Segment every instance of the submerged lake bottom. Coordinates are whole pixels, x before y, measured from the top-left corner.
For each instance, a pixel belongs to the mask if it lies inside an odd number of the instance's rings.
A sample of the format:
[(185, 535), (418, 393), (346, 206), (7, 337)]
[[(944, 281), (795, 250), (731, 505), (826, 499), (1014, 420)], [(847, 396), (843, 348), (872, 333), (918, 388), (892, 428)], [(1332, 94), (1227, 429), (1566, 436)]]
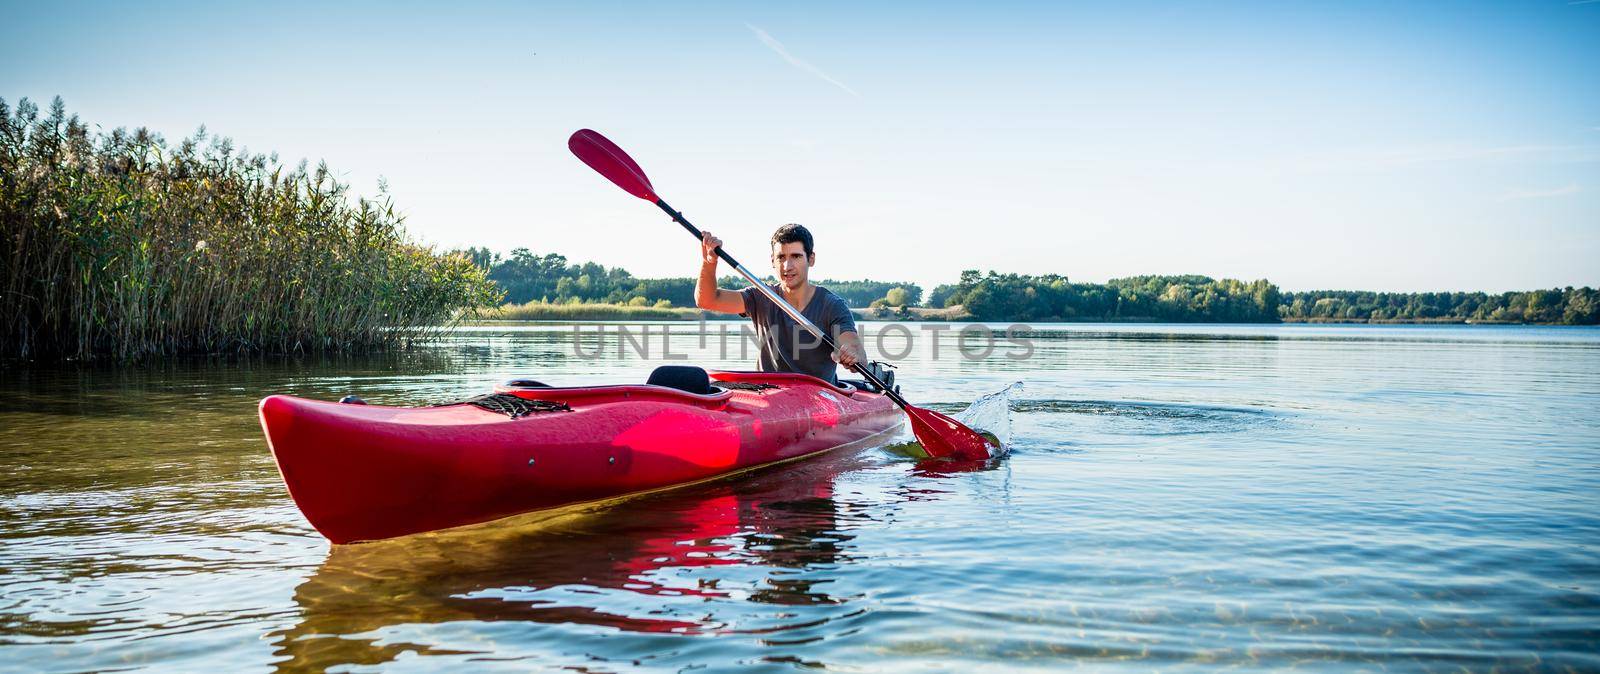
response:
[[(530, 514), (477, 527), (333, 547), (305, 522), (283, 486), (254, 415), (258, 399), (277, 392), (330, 400), (354, 393), (377, 405), (423, 405), (466, 399), (516, 376), (562, 385), (638, 382), (663, 363), (747, 370), (754, 355), (680, 325), (641, 325), (654, 349), (644, 354), (609, 324), (473, 326), (406, 353), (360, 357), (180, 361), (154, 365), (4, 366), (0, 395), (0, 671), (697, 671), (1026, 671), (1093, 670), (1600, 671), (1600, 329), (1505, 326), (1358, 326), (1032, 325), (1026, 348), (975, 349), (957, 327), (890, 344), (905, 395), (952, 414), (984, 395), (1007, 390), (1008, 455), (981, 467), (944, 471), (883, 447), (835, 452), (785, 466), (641, 497)], [(890, 328), (864, 323), (869, 349)]]

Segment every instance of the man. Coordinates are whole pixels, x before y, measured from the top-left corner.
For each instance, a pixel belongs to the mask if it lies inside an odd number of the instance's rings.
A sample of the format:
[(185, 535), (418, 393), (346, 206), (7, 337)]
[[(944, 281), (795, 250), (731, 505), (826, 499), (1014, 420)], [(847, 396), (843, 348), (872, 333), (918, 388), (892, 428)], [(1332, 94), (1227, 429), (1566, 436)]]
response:
[(758, 365), (761, 371), (797, 372), (811, 375), (832, 383), (837, 383), (835, 363), (850, 367), (857, 365), (870, 366), (850, 311), (845, 302), (832, 292), (809, 282), (809, 271), (815, 261), (813, 236), (804, 226), (786, 223), (771, 238), (771, 262), (779, 283), (769, 287), (831, 338), (839, 348), (836, 353), (802, 327), (754, 287), (738, 291), (716, 288), (718, 257), (715, 251), (723, 243), (709, 231), (702, 231), (702, 265), (695, 289), (696, 305), (705, 310), (746, 315), (752, 318), (760, 345)]

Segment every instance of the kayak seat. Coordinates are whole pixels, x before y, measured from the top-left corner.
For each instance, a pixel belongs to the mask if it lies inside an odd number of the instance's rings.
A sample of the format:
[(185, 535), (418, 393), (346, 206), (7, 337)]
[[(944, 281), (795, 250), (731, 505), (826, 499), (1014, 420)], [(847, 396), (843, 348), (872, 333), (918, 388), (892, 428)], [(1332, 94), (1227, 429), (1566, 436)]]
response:
[(699, 395), (711, 395), (718, 392), (711, 388), (709, 377), (705, 370), (699, 367), (691, 366), (665, 365), (656, 368), (649, 376), (646, 384), (663, 386)]
[(528, 379), (514, 379), (506, 382), (505, 386), (509, 388), (551, 388), (550, 385), (539, 381)]

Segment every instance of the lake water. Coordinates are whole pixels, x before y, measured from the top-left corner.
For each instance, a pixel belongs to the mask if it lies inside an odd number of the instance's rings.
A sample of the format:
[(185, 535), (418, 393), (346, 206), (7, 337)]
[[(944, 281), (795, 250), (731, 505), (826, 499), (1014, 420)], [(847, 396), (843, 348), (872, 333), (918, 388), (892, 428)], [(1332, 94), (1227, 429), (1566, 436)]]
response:
[(382, 357), (193, 361), (152, 366), (5, 367), (0, 384), (0, 671), (696, 671), (887, 670), (976, 671), (1298, 669), (1329, 671), (1600, 670), (1600, 329), (1485, 327), (1042, 325), (984, 355), (982, 340), (920, 331), (867, 325), (896, 354), (906, 396), (948, 412), (1020, 380), (1011, 402), (1012, 453), (980, 471), (932, 471), (882, 448), (841, 453), (742, 478), (459, 531), (333, 548), (305, 522), (283, 488), (254, 416), (256, 400), (273, 392), (332, 399), (354, 392), (376, 404), (417, 405), (467, 398), (516, 375), (562, 384), (641, 381), (667, 352), (710, 367), (743, 368), (736, 341), (700, 340), (693, 324), (651, 325), (650, 359), (617, 347), (616, 327), (550, 325), (473, 327), (415, 352)]

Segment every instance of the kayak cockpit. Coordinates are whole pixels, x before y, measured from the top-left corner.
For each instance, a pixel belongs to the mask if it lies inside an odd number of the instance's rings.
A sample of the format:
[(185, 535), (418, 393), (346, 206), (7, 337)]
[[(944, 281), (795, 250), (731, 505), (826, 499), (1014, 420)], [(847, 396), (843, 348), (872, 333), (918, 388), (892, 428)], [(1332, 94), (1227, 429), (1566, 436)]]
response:
[[(621, 400), (686, 403), (709, 409), (722, 409), (736, 392), (759, 394), (799, 385), (820, 387), (850, 398), (869, 394), (848, 383), (831, 383), (806, 374), (744, 371), (707, 371), (697, 367), (683, 366), (662, 366), (656, 370), (646, 384), (628, 384), (575, 387), (558, 387), (523, 379), (511, 380), (495, 388), (496, 393), (506, 393), (530, 400), (561, 402), (570, 405)], [(695, 372), (705, 378), (695, 382)]]

